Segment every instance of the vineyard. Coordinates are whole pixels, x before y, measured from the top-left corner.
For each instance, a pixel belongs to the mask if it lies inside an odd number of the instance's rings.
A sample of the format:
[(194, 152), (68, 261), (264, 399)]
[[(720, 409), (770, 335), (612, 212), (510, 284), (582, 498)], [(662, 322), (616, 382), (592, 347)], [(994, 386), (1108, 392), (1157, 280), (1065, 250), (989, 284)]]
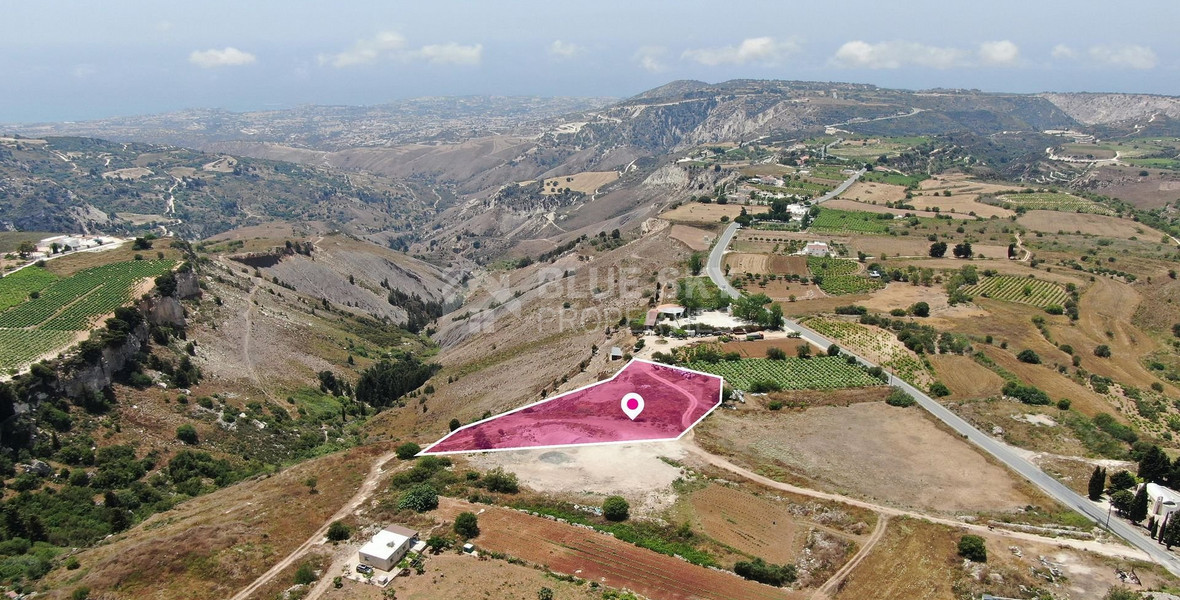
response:
[(1035, 279), (1011, 276), (982, 277), (978, 284), (965, 287), (963, 291), (970, 295), (1036, 306), (1042, 308), (1052, 305), (1063, 306), (1068, 299), (1068, 295), (1064, 288), (1054, 283)]
[(877, 213), (857, 211), (848, 211), (823, 208), (820, 212), (811, 222), (808, 230), (836, 233), (859, 233), (882, 234), (887, 233), (891, 222), (893, 221), (892, 216), (887, 214), (883, 217)]
[(808, 268), (813, 275), (820, 278), (819, 286), (825, 293), (833, 295), (870, 292), (884, 286), (879, 280), (867, 278), (858, 274), (859, 265), (853, 260), (811, 256), (807, 258)]
[(808, 359), (802, 359), (790, 357), (780, 360), (757, 358), (746, 358), (735, 361), (722, 361), (714, 363), (699, 361), (683, 365), (687, 368), (718, 375), (738, 389), (747, 390), (756, 382), (774, 382), (783, 390), (818, 389), (822, 390), (879, 385), (882, 381), (871, 376), (858, 366), (849, 364), (843, 357), (818, 356)]
[[(25, 271), (0, 280), (0, 288), (13, 295), (23, 293), (27, 300), (0, 312), (0, 372), (21, 368), (42, 355), (57, 350), (74, 338), (76, 332), (90, 330), (96, 319), (131, 301), (136, 284), (143, 279), (157, 277), (173, 268), (175, 261), (126, 261), (83, 270), (68, 278), (48, 280), (42, 275), (34, 274), (24, 278), (16, 277)], [(38, 298), (29, 298), (29, 290), (39, 281), (47, 283), (38, 290)], [(16, 280), (7, 287), (10, 277)]]
[(1017, 193), (1001, 195), (997, 199), (1013, 208), (1022, 207), (1028, 210), (1047, 210), (1089, 213), (1105, 215), (1112, 215), (1116, 213), (1110, 208), (1087, 199), (1064, 193), (1054, 192), (1034, 192), (1030, 193)]
[(803, 321), (808, 327), (842, 345), (847, 346), (849, 350), (879, 364), (897, 376), (914, 385), (924, 386), (930, 383), (933, 379), (929, 370), (916, 354), (908, 349), (890, 332), (848, 321), (815, 317)]
[(7, 309), (27, 301), (32, 293), (39, 292), (57, 280), (57, 276), (50, 272), (38, 267), (28, 267), (0, 279), (0, 311)]

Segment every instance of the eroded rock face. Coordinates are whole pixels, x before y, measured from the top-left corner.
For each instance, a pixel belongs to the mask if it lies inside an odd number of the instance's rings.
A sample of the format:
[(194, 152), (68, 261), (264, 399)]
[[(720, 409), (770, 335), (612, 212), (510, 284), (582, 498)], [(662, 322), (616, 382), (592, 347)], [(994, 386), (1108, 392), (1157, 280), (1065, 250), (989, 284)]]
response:
[(199, 279), (194, 271), (176, 272), (177, 288), (176, 297), (183, 300), (195, 297), (199, 297), (203, 294), (199, 284)]
[[(177, 328), (183, 328), (186, 323), (185, 318), (186, 314), (183, 305), (176, 297), (153, 297), (139, 301), (138, 308), (148, 322), (153, 325), (165, 325)], [(180, 295), (179, 288), (177, 294)]]
[(105, 346), (102, 350), (100, 359), (90, 363), (60, 367), (56, 387), (63, 394), (72, 398), (80, 397), (83, 393), (98, 392), (111, 385), (115, 374), (122, 370), (141, 350), (148, 340), (149, 330), (147, 324), (142, 324), (127, 335), (121, 344)]

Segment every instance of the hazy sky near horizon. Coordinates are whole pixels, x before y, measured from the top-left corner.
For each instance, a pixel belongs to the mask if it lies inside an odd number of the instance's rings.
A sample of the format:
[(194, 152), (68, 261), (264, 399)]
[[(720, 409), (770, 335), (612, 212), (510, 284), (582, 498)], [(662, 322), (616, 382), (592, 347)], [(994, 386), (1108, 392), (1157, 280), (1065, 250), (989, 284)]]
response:
[(958, 87), (998, 91), (1116, 91), (1180, 95), (1180, 2), (1155, 0), (1126, 6), (1089, 0), (995, 0), (991, 2), (830, 0), (820, 3), (749, 1), (732, 4), (691, 0), (563, 1), (302, 2), (295, 0), (209, 1), (184, 4), (145, 0), (75, 1), (0, 0), (6, 24), (0, 47), (0, 123), (71, 120), (161, 112), (186, 108), (263, 109), (308, 104), (372, 104), (419, 96), (458, 95), (629, 96), (680, 78), (715, 82), (738, 78), (845, 81), (911, 89)]

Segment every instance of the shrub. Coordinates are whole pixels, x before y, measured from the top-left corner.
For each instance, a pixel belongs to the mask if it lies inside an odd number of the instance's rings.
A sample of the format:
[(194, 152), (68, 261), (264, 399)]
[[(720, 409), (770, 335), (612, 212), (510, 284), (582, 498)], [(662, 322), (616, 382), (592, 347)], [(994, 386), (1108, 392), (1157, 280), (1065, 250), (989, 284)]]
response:
[(497, 467), (484, 476), (481, 483), (487, 490), (493, 492), (514, 494), (519, 491), (519, 485), (517, 477), (515, 473), (505, 471), (501, 468)]
[(796, 354), (798, 358), (803, 359), (807, 359), (811, 358), (811, 345), (808, 343), (804, 343), (796, 346)]
[(629, 504), (622, 496), (610, 496), (604, 500), (602, 507), (603, 511), (603, 516), (608, 520), (617, 522), (626, 521), (629, 517)]
[(1056, 407), (1060, 410), (1065, 411), (1070, 409), (1071, 403), (1070, 399), (1066, 398), (1062, 398), (1056, 403)]
[(958, 554), (971, 561), (976, 562), (987, 562), (987, 555), (985, 543), (983, 538), (977, 535), (972, 535), (968, 534), (961, 537), (958, 543)]
[(1041, 364), (1041, 359), (1037, 353), (1030, 349), (1026, 349), (1017, 354), (1018, 360), (1030, 364)]
[(295, 574), (295, 583), (298, 585), (306, 585), (316, 581), (315, 573), (310, 563), (304, 561), (298, 568)]
[(914, 405), (916, 402), (914, 398), (904, 391), (899, 388), (894, 388), (886, 399), (888, 405), (900, 407), (908, 407)]
[(455, 533), (465, 539), (477, 537), (480, 533), (477, 516), (471, 512), (461, 512), (456, 518), (453, 525), (453, 529)]
[(744, 578), (775, 586), (780, 586), (786, 583), (793, 583), (797, 578), (796, 566), (792, 564), (778, 565), (767, 563), (760, 558), (756, 558), (752, 561), (740, 561), (735, 564), (734, 572)]
[(327, 534), (328, 540), (335, 542), (348, 540), (351, 536), (351, 528), (346, 524), (341, 521), (334, 521), (329, 527)]
[(177, 439), (188, 445), (197, 445), (199, 441), (197, 432), (191, 424), (182, 424), (177, 428), (176, 433)]
[(928, 303), (924, 302), (917, 302), (910, 307), (909, 312), (915, 316), (920, 317), (928, 317), (930, 313), (930, 308)]
[(944, 397), (950, 395), (951, 392), (947, 386), (941, 382), (936, 381), (930, 385), (930, 394), (936, 397)]
[(406, 491), (399, 499), (397, 507), (400, 509), (406, 509), (413, 510), (417, 512), (425, 512), (437, 508), (438, 504), (438, 498), (436, 490), (430, 485), (424, 483), (415, 486)]
[(769, 402), (768, 406), (769, 410), (774, 411), (781, 410), (783, 406), (783, 402), (778, 400), (774, 400)]
[(827, 355), (832, 357), (839, 356), (841, 351), (839, 346), (834, 343), (828, 347), (827, 351)]
[(1108, 345), (1103, 344), (1098, 346), (1094, 350), (1094, 355), (1100, 357), (1105, 358), (1109, 358), (1111, 355), (1111, 351)]
[(75, 588), (71, 595), (71, 600), (87, 600), (90, 596), (90, 588), (84, 586), (82, 587)]
[(765, 393), (779, 391), (781, 390), (781, 386), (777, 381), (771, 380), (758, 380), (751, 383), (749, 389), (750, 393)]
[(777, 360), (785, 360), (787, 356), (784, 350), (778, 347), (771, 347), (767, 349), (766, 354), (768, 359)]
[(395, 451), (398, 458), (402, 460), (411, 460), (422, 450), (418, 444), (411, 442), (407, 442), (398, 446)]

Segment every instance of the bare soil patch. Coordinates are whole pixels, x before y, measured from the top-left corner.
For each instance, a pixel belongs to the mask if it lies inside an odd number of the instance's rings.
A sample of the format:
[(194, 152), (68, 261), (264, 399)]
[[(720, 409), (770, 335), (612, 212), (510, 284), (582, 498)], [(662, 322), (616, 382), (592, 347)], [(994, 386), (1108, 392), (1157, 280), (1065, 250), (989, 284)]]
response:
[(857, 181), (841, 196), (858, 202), (883, 204), (887, 202), (905, 201), (906, 188), (902, 186), (880, 183)]
[(1004, 469), (992, 464), (970, 445), (939, 428), (926, 417), (924, 411), (900, 409), (881, 403), (860, 403), (845, 407), (819, 407), (800, 412), (718, 412), (696, 429), (698, 442), (755, 469), (766, 466), (809, 479), (826, 490), (868, 498), (874, 501), (939, 511), (1009, 511), (1030, 501)]
[(103, 179), (110, 179), (133, 180), (153, 175), (153, 173), (150, 169), (142, 167), (134, 167), (130, 168), (119, 169), (102, 173)]
[(803, 534), (793, 517), (785, 506), (767, 501), (742, 491), (721, 485), (712, 484), (704, 489), (692, 494), (690, 504), (696, 517), (694, 525), (706, 534), (721, 543), (776, 564), (793, 563), (802, 549), (804, 541)]
[(670, 237), (682, 242), (694, 251), (703, 251), (709, 249), (712, 242), (716, 239), (717, 235), (706, 230), (680, 224), (676, 224), (671, 226)]
[(906, 309), (918, 302), (927, 302), (931, 311), (931, 318), (953, 319), (974, 317), (986, 315), (986, 312), (971, 304), (960, 304), (953, 307), (949, 305), (945, 291), (940, 287), (933, 287), (916, 286), (906, 282), (892, 282), (882, 289), (873, 293), (868, 300), (859, 303), (872, 310), (886, 312), (896, 308)]
[(810, 272), (807, 263), (806, 257), (801, 256), (771, 255), (768, 260), (768, 267), (770, 272), (781, 275), (788, 275), (809, 276)]
[[(555, 598), (565, 600), (599, 600), (602, 592), (593, 590), (588, 586), (562, 581), (545, 575), (544, 571), (526, 566), (512, 564), (502, 560), (481, 560), (469, 555), (448, 552), (427, 557), (424, 574), (395, 578), (389, 587), (396, 590), (398, 600), (422, 600), (480, 598), (535, 598), (542, 587), (552, 589)], [(343, 589), (325, 594), (324, 599), (352, 600), (358, 598), (382, 598), (381, 589), (376, 586), (350, 582)], [(482, 537), (473, 541), (478, 546), (482, 546)], [(369, 596), (357, 595), (372, 590)]]
[(724, 260), (725, 266), (729, 267), (731, 275), (738, 273), (750, 273), (757, 274), (768, 273), (768, 255), (764, 254), (744, 253), (731, 253), (725, 255)]
[(927, 195), (916, 195), (906, 202), (921, 210), (932, 210), (936, 208), (941, 212), (968, 216), (972, 213), (979, 217), (988, 218), (995, 216), (999, 218), (1006, 218), (1016, 213), (1003, 207), (977, 202), (978, 194), (954, 194), (950, 197)]

